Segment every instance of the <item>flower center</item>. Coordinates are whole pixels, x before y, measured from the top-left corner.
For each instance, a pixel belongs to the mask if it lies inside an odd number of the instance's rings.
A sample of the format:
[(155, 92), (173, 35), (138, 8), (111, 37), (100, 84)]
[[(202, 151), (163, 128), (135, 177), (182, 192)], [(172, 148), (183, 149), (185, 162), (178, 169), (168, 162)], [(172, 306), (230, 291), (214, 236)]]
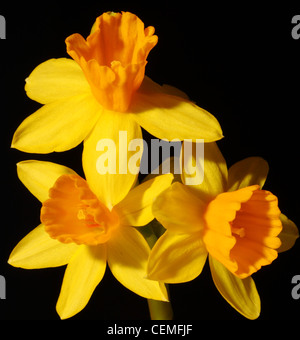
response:
[(138, 17), (129, 12), (117, 13), (108, 12), (97, 18), (91, 33), (86, 40), (79, 34), (73, 34), (66, 39), (67, 51), (70, 56), (80, 65), (90, 85), (92, 92), (101, 105), (107, 109), (121, 112), (125, 112), (129, 106), (133, 95), (140, 86), (144, 78), (147, 57), (150, 51), (156, 44), (158, 39), (154, 32), (154, 27), (150, 26), (145, 29), (143, 23)]
[(65, 243), (74, 242), (78, 244), (95, 245), (108, 241), (112, 233), (119, 225), (119, 219), (117, 215), (114, 211), (110, 211), (103, 203), (99, 201), (89, 188), (87, 182), (78, 175), (61, 175), (49, 192), (49, 199), (44, 202), (41, 211), (41, 222), (45, 225), (45, 229), (51, 237)]
[(277, 197), (268, 191), (260, 190), (258, 184), (235, 191), (223, 193), (219, 195), (208, 204), (205, 215), (205, 225), (203, 238), (209, 253), (218, 260), (229, 270), (238, 277), (243, 278), (247, 277), (261, 268), (261, 266), (270, 264), (278, 255), (276, 250), (280, 245), (280, 241), (277, 236), (283, 228), (279, 218), (280, 214)]

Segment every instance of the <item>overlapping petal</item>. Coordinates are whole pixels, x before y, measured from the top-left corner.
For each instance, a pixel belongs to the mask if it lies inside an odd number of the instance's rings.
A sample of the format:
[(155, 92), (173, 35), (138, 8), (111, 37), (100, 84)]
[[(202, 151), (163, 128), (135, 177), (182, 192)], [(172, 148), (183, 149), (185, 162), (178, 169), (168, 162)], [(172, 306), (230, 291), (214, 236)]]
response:
[(281, 242), (281, 246), (276, 250), (280, 253), (286, 251), (292, 248), (299, 237), (299, 231), (297, 227), (293, 221), (292, 221), (283, 214), (282, 215), (281, 213), (280, 218), (282, 225), (282, 230), (280, 234), (278, 236)]
[(82, 94), (91, 92), (90, 87), (79, 65), (74, 60), (65, 58), (60, 58), (58, 59), (50, 59), (37, 66), (26, 80), (25, 90), (29, 98), (30, 98), (42, 104), (46, 104), (55, 101), (71, 97)]
[(151, 93), (151, 95), (137, 92), (134, 97), (132, 104), (128, 110), (132, 117), (146, 130), (157, 138), (164, 139), (171, 141), (175, 139), (183, 140), (184, 139), (191, 139), (195, 141), (201, 137), (207, 142), (217, 141), (223, 137), (221, 128), (216, 118), (207, 111), (199, 107), (193, 103), (183, 98), (171, 95), (161, 92)]
[(158, 196), (153, 205), (153, 213), (156, 219), (167, 229), (174, 232), (183, 233), (201, 232), (204, 222), (202, 218), (206, 204), (199, 198), (193, 194), (189, 188), (176, 181), (173, 185)]
[(108, 263), (111, 270), (116, 279), (123, 285), (137, 294), (149, 299), (168, 301), (168, 295), (164, 284), (154, 281), (146, 279), (146, 271), (148, 259), (150, 252), (150, 248), (149, 246), (143, 237), (137, 230), (132, 227), (128, 227), (124, 226), (119, 228), (114, 234), (107, 244), (108, 254)]
[(186, 234), (182, 234), (166, 231), (159, 239), (152, 249), (148, 265), (148, 278), (155, 280), (161, 280), (167, 283), (180, 283), (190, 281), (196, 278), (201, 273), (207, 257), (207, 252), (201, 237), (201, 233)]
[[(197, 144), (192, 144), (188, 142), (183, 143), (181, 158), (182, 158), (182, 182), (195, 190), (196, 194), (204, 201), (209, 201), (226, 190), (228, 176), (228, 172), (226, 162), (216, 143), (204, 143), (204, 154), (197, 150)], [(187, 182), (187, 178), (195, 171), (194, 167), (197, 167), (197, 171), (203, 174), (203, 182), (199, 184), (195, 184)]]
[(141, 156), (143, 144), (137, 143), (140, 148), (138, 151), (129, 151), (130, 145), (132, 145), (134, 140), (143, 138), (140, 126), (131, 119), (128, 115), (116, 112), (105, 110), (94, 128), (85, 141), (82, 159), (83, 167), (87, 181), (91, 189), (106, 206), (111, 208), (118, 203), (124, 198), (135, 183), (138, 175), (139, 167), (136, 167), (137, 172), (133, 172), (128, 166), (130, 159), (138, 152)]
[(228, 271), (225, 266), (211, 256), (209, 256), (209, 261), (212, 277), (216, 287), (225, 300), (234, 308), (240, 313), (244, 316), (249, 319), (255, 319), (259, 317), (261, 305), (260, 304), (260, 298), (253, 280), (250, 276), (244, 279), (241, 279)]
[(228, 191), (232, 191), (249, 186), (258, 184), (262, 188), (266, 180), (268, 174), (269, 168), (268, 164), (263, 158), (259, 157), (249, 157), (236, 163), (230, 167), (228, 174)]
[(36, 269), (61, 266), (67, 264), (78, 247), (75, 243), (69, 244), (63, 244), (58, 241), (51, 238), (48, 233), (46, 233), (44, 225), (41, 224), (24, 237), (15, 247), (10, 255), (8, 262), (11, 266), (20, 267), (26, 269)]
[(173, 179), (174, 178), (172, 174), (167, 174), (165, 175), (158, 176), (139, 185), (130, 191), (126, 197), (115, 207), (120, 218), (121, 224), (126, 225), (139, 226), (143, 226), (149, 223), (154, 217), (152, 211), (152, 204), (155, 198), (162, 192), (169, 187)]
[(91, 130), (101, 115), (102, 108), (93, 96), (90, 93), (78, 95), (48, 103), (31, 115), (25, 119), (17, 129), (13, 137), (12, 147), (25, 152), (36, 153), (48, 153), (56, 151), (65, 151), (75, 147), (84, 140), (87, 135)]
[(76, 174), (73, 170), (69, 168), (55, 163), (43, 161), (31, 160), (26, 161), (22, 161), (17, 164), (17, 169), (18, 177), (31, 193), (38, 199), (42, 202), (49, 198), (49, 189), (52, 188), (57, 179), (61, 176), (65, 174)]
[(93, 247), (82, 245), (77, 250), (70, 261), (66, 269), (59, 297), (56, 308), (58, 313), (62, 319), (68, 318), (78, 313), (85, 307), (96, 287), (103, 277), (106, 267), (106, 249), (105, 245), (100, 245)]

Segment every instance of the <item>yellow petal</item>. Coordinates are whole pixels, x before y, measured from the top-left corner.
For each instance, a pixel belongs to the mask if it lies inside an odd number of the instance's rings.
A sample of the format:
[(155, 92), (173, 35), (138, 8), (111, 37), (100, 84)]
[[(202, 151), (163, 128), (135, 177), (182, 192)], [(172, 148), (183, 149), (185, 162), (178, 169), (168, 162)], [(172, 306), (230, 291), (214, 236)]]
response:
[(185, 233), (200, 232), (203, 227), (203, 215), (207, 204), (203, 203), (198, 197), (194, 195), (190, 189), (179, 182), (174, 182), (171, 187), (166, 190), (160, 195), (158, 196), (153, 205), (153, 214), (158, 221), (167, 229), (174, 232)]
[(129, 145), (132, 145), (132, 140), (137, 139), (142, 139), (142, 134), (140, 126), (126, 114), (110, 111), (104, 111), (93, 130), (84, 143), (83, 158), (83, 167), (88, 184), (91, 189), (105, 205), (110, 208), (120, 202), (127, 195), (129, 191), (136, 182), (139, 169), (137, 166), (137, 173), (132, 173), (128, 166), (131, 159), (138, 152), (141, 156), (142, 144), (140, 151), (128, 151)]
[[(204, 161), (201, 151), (197, 151), (199, 147), (194, 143), (183, 142), (181, 158), (182, 156), (182, 182), (192, 188), (199, 197), (204, 201), (209, 201), (214, 198), (219, 194), (226, 191), (228, 174), (226, 162), (216, 143), (204, 143)], [(195, 171), (204, 175), (202, 183), (193, 185), (193, 182), (188, 181), (189, 179), (189, 175), (194, 173)]]
[[(154, 169), (141, 181), (145, 182), (158, 176), (158, 174), (163, 174), (172, 173), (174, 176), (173, 182), (181, 182), (180, 157), (174, 156), (176, 157), (171, 157), (167, 158), (164, 160)], [(140, 169), (142, 170), (143, 165)]]
[(281, 241), (281, 246), (276, 250), (279, 252), (283, 252), (288, 250), (292, 248), (294, 245), (296, 241), (299, 236), (299, 232), (297, 227), (294, 222), (289, 219), (284, 214), (280, 214), (280, 218), (283, 228), (281, 232), (278, 236)]
[(187, 94), (181, 90), (171, 85), (165, 84), (164, 83), (161, 87), (162, 91), (167, 94), (183, 98), (187, 100), (190, 100)]
[(258, 184), (262, 188), (266, 180), (269, 169), (268, 163), (263, 159), (259, 157), (250, 157), (236, 163), (230, 167), (228, 174), (228, 191), (233, 191), (249, 186)]
[(241, 279), (236, 276), (228, 271), (222, 264), (211, 256), (209, 256), (209, 262), (213, 280), (217, 289), (226, 301), (234, 308), (240, 313), (247, 318), (252, 320), (258, 318), (260, 314), (260, 298), (253, 280), (250, 276), (244, 279)]
[(81, 94), (86, 92), (90, 92), (90, 87), (79, 65), (74, 60), (65, 58), (60, 58), (58, 59), (50, 59), (36, 67), (26, 80), (25, 90), (26, 90), (28, 97), (40, 103), (45, 104), (58, 100)]
[(20, 267), (26, 269), (35, 269), (61, 266), (67, 264), (78, 247), (75, 243), (67, 244), (63, 244), (56, 240), (50, 238), (49, 234), (45, 232), (44, 224), (41, 224), (24, 237), (13, 250), (8, 261), (9, 264), (15, 267)]
[[(145, 86), (140, 88), (135, 95), (132, 104), (128, 110), (128, 113), (132, 113), (133, 118), (147, 131), (157, 138), (170, 140), (177, 139), (181, 140), (186, 139), (191, 139), (194, 141), (197, 139), (205, 139), (205, 142), (210, 142), (218, 140), (223, 137), (221, 128), (216, 118), (205, 110), (199, 107), (190, 101), (181, 97), (167, 94), (161, 89), (159, 85), (153, 82)], [(147, 77), (143, 82), (148, 82)]]
[(113, 237), (108, 241), (108, 263), (111, 270), (116, 279), (123, 285), (135, 293), (149, 299), (167, 301), (168, 299), (166, 288), (162, 283), (146, 279), (146, 270), (150, 249), (146, 241), (138, 231), (132, 227), (120, 227), (118, 231), (114, 233)]
[(139, 185), (129, 192), (129, 194), (115, 207), (120, 218), (121, 224), (125, 225), (138, 226), (143, 226), (149, 223), (154, 217), (152, 211), (152, 204), (154, 200), (159, 194), (170, 186), (173, 179), (173, 174), (166, 174), (154, 178)]
[(154, 246), (151, 252), (148, 265), (148, 276), (150, 279), (159, 280), (168, 283), (180, 283), (190, 281), (196, 278), (201, 273), (207, 257), (207, 252), (202, 240), (201, 239), (201, 233), (185, 234), (174, 233), (167, 231), (160, 237)]
[(154, 94), (158, 92), (159, 93), (161, 92), (166, 94), (175, 96), (180, 97), (184, 99), (189, 100), (189, 99), (188, 95), (181, 90), (171, 85), (166, 84), (160, 85), (147, 76), (145, 76), (141, 86), (138, 92), (145, 94)]
[(38, 199), (43, 202), (49, 198), (48, 192), (50, 188), (52, 188), (54, 184), (59, 177), (64, 174), (76, 174), (73, 170), (67, 167), (57, 164), (51, 162), (31, 160), (26, 161), (22, 161), (17, 164), (17, 169), (18, 177), (31, 193)]
[(64, 277), (59, 298), (56, 306), (58, 314), (60, 315), (61, 319), (65, 319), (71, 317), (81, 311), (87, 304), (93, 292), (103, 277), (106, 267), (106, 249), (105, 245), (100, 245), (92, 247), (81, 245), (78, 249), (67, 266)]
[(91, 130), (100, 116), (102, 108), (91, 94), (84, 94), (55, 101), (45, 105), (24, 120), (17, 129), (14, 135), (11, 147), (25, 152), (36, 153), (49, 153), (55, 151), (66, 151), (78, 145), (87, 135)]

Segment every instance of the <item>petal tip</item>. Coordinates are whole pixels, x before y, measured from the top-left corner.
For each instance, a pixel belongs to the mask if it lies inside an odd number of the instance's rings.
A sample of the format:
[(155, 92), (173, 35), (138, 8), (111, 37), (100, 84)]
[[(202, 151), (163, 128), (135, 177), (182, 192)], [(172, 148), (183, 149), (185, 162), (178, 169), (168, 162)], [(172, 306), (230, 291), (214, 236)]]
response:
[(170, 302), (169, 298), (164, 295), (162, 300), (160, 301), (166, 302)]
[(32, 151), (29, 146), (29, 149), (24, 142), (23, 144), (22, 138), (19, 133), (19, 127), (14, 134), (10, 147), (11, 149), (15, 149), (20, 151), (28, 153), (32, 153)]
[(14, 267), (18, 268), (22, 268), (26, 269), (25, 267), (21, 267), (23, 266), (19, 263), (17, 254), (15, 250), (16, 249), (13, 249), (7, 261), (8, 264)]
[(10, 256), (8, 260), (7, 261), (8, 264), (12, 266), (14, 266), (13, 262), (14, 262), (11, 256)]
[(17, 143), (16, 133), (14, 133), (11, 143), (10, 148), (15, 149), (19, 148), (17, 146), (18, 141)]

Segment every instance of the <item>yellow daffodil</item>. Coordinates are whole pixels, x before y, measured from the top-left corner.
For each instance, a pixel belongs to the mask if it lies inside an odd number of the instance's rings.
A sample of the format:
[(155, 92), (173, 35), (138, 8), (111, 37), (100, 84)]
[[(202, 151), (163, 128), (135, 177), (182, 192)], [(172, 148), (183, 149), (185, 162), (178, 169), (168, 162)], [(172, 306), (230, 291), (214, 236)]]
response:
[[(182, 183), (176, 182), (157, 198), (153, 206), (153, 213), (157, 220), (166, 228), (166, 232), (157, 242), (153, 248), (149, 259), (148, 274), (149, 279), (160, 280), (167, 283), (179, 283), (192, 280), (200, 274), (209, 253), (209, 262), (213, 280), (218, 290), (231, 306), (247, 318), (254, 319), (260, 315), (260, 299), (254, 281), (250, 276), (263, 266), (268, 265), (277, 258), (277, 253), (291, 248), (299, 234), (296, 225), (279, 211), (277, 197), (270, 192), (261, 189), (265, 182), (268, 171), (268, 165), (266, 161), (257, 157), (251, 157), (237, 163), (228, 170), (224, 159), (215, 143), (205, 144), (204, 173), (204, 180), (202, 184), (188, 186), (184, 184), (189, 172), (182, 171)], [(195, 164), (196, 159), (193, 155), (191, 164)]]
[[(164, 284), (146, 279), (146, 268), (150, 250), (149, 246), (139, 231), (131, 226), (142, 226), (150, 222), (153, 218), (151, 207), (153, 199), (163, 190), (169, 186), (173, 178), (172, 174), (163, 175), (130, 189), (126, 181), (119, 181), (116, 187), (109, 175), (97, 176), (86, 181), (69, 168), (49, 162), (39, 161), (26, 161), (18, 163), (18, 176), (27, 188), (42, 202), (41, 215), (41, 224), (19, 242), (10, 255), (9, 262), (13, 266), (28, 269), (34, 269), (67, 265), (57, 306), (57, 311), (62, 319), (70, 317), (82, 310), (88, 302), (94, 290), (104, 275), (107, 263), (115, 278), (123, 285), (137, 294), (149, 299), (168, 301), (168, 296)], [(99, 176), (106, 190), (106, 199), (104, 190), (97, 192), (97, 183)], [(85, 168), (92, 167), (95, 164), (84, 164)]]
[(171, 140), (176, 138), (181, 140), (203, 138), (207, 143), (222, 138), (222, 132), (218, 121), (209, 113), (188, 100), (173, 94), (177, 93), (173, 88), (160, 86), (144, 76), (148, 54), (158, 41), (152, 26), (144, 28), (144, 23), (135, 15), (129, 12), (115, 13), (109, 12), (98, 17), (89, 36), (85, 39), (79, 34), (73, 34), (66, 39), (67, 51), (72, 58), (51, 59), (39, 65), (26, 80), (25, 90), (30, 98), (45, 105), (24, 120), (14, 134), (12, 146), (22, 151), (36, 153), (49, 153), (55, 151), (64, 151), (72, 148), (93, 135), (93, 128), (98, 125), (108, 136), (110, 131), (106, 123), (113, 119), (115, 123), (114, 130), (126, 131), (129, 125), (135, 133), (132, 138), (136, 138), (140, 133), (141, 126), (153, 135), (159, 138)]

